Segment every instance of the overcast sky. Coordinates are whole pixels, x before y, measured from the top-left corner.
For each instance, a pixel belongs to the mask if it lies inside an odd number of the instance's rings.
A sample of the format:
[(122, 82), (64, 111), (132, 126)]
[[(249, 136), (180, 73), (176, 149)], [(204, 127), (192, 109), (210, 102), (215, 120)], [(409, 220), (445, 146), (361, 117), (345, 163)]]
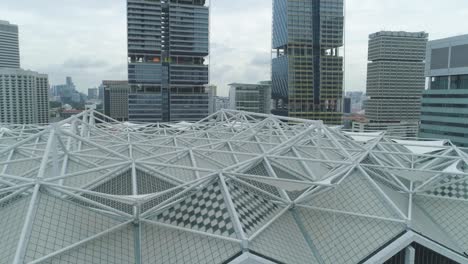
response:
[[(0, 0), (0, 20), (7, 20), (20, 26), (20, 50), (22, 67), (49, 74), (50, 84), (59, 84), (64, 82), (66, 76), (72, 76), (78, 88), (83, 91), (96, 86), (104, 79), (126, 79), (126, 0)], [(367, 54), (367, 41), (369, 33), (384, 30), (425, 31), (430, 34), (430, 39), (435, 39), (468, 33), (467, 21), (468, 13), (468, 0), (347, 0), (346, 51), (346, 90), (365, 90)], [(271, 21), (271, 0), (212, 0), (211, 19), (211, 82), (219, 87), (221, 95), (227, 95), (227, 84), (234, 82), (255, 82), (270, 79)]]

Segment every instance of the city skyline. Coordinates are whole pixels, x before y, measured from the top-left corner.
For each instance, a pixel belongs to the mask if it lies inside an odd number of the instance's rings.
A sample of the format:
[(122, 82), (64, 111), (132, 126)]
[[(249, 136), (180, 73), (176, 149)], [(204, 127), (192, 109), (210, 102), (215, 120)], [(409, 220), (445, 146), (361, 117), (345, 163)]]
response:
[[(0, 18), (20, 26), (20, 44), (22, 64), (24, 69), (32, 69), (49, 74), (51, 84), (56, 84), (69, 75), (75, 79), (79, 90), (84, 91), (91, 87), (96, 87), (104, 79), (127, 79), (126, 62), (125, 1), (119, 4), (115, 1), (107, 0), (97, 2), (87, 1), (71, 1), (65, 6), (53, 4), (58, 0), (46, 0), (49, 4), (7, 0), (3, 3), (9, 6), (8, 10), (0, 10)], [(365, 0), (363, 1), (347, 1), (346, 52), (346, 90), (365, 90), (367, 58), (367, 37), (370, 33), (384, 29), (389, 30), (426, 31), (431, 35), (429, 40), (463, 34), (463, 26), (458, 19), (468, 14), (468, 7), (463, 8), (463, 0), (449, 0), (448, 2), (415, 0), (410, 3), (401, 0), (395, 1), (384, 0), (378, 1)], [(271, 0), (248, 1), (251, 8), (245, 9), (246, 0), (233, 2), (219, 0), (212, 3), (211, 52), (211, 83), (219, 86), (219, 95), (227, 95), (228, 90), (227, 85), (232, 82), (255, 82), (270, 78), (271, 22)], [(458, 6), (457, 11), (443, 12), (451, 6)], [(432, 17), (429, 21), (423, 17)], [(399, 7), (404, 3), (404, 8)]]

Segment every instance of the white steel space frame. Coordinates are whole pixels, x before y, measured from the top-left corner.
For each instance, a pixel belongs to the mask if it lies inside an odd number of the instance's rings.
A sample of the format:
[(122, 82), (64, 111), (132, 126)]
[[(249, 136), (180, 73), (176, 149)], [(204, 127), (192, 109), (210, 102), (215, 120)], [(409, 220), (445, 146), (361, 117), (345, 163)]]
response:
[[(468, 175), (464, 170), (447, 172), (447, 168), (456, 163), (468, 164), (468, 154), (448, 141), (435, 152), (425, 153), (412, 153), (407, 150), (421, 145), (409, 143), (403, 146), (382, 134), (372, 138), (364, 144), (352, 140), (336, 128), (325, 127), (322, 122), (227, 110), (220, 111), (198, 122), (189, 124), (140, 124), (122, 123), (92, 110), (87, 110), (78, 115), (51, 125), (0, 125), (0, 157), (6, 157), (0, 163), (0, 194), (9, 194), (0, 198), (0, 203), (22, 193), (29, 193), (30, 199), (26, 216), (17, 245), (13, 263), (18, 264), (23, 263), (36, 209), (38, 195), (41, 188), (59, 192), (64, 198), (71, 197), (97, 207), (96, 211), (122, 218), (125, 222), (28, 263), (40, 263), (106, 235), (125, 226), (142, 222), (238, 243), (247, 252), (250, 243), (286, 212), (294, 208), (307, 208), (319, 211), (356, 216), (405, 224), (410, 231), (413, 224), (413, 199), (415, 195), (426, 195), (428, 189), (442, 187), (442, 183), (437, 183), (440, 178), (456, 175), (459, 181), (465, 180)], [(147, 216), (168, 208), (181, 196), (214, 179), (221, 181), (222, 192), (238, 238), (228, 237), (149, 220)], [(399, 217), (392, 218), (313, 206), (305, 203), (316, 195), (336, 187), (354, 172), (360, 173), (377, 191), (391, 209), (398, 213)], [(250, 183), (249, 187), (283, 204), (284, 209), (249, 236), (244, 231), (230, 193), (226, 185), (226, 179), (236, 181), (246, 178), (264, 183), (273, 180), (274, 186), (278, 187), (281, 197), (277, 197)], [(88, 188), (68, 186), (63, 183), (65, 179), (87, 173), (108, 171), (100, 177), (104, 178), (125, 167), (130, 168), (133, 185), (133, 196), (120, 196), (92, 191)], [(150, 168), (165, 167), (184, 170), (193, 170), (195, 177), (189, 181), (176, 178), (172, 175), (167, 175), (177, 186), (172, 189), (152, 194), (140, 195), (137, 190), (137, 167)], [(378, 170), (390, 170), (389, 177), (383, 180), (408, 195), (407, 211), (402, 210), (376, 181)], [(301, 165), (306, 174), (300, 175), (300, 180), (285, 179), (277, 175), (271, 164), (278, 159), (294, 162)], [(16, 161), (11, 158), (18, 152), (28, 156), (20, 161), (40, 160), (39, 166), (21, 175), (12, 175), (6, 172)], [(235, 163), (228, 164), (218, 161), (211, 156), (204, 156), (214, 167), (198, 165), (196, 157), (199, 153), (211, 151), (231, 155)], [(134, 207), (131, 214), (80, 196), (86, 194), (117, 201)], [(142, 213), (141, 204), (176, 190), (183, 190), (169, 201)], [(95, 167), (74, 173), (67, 173), (68, 161), (73, 158), (87, 163)], [(441, 246), (433, 246), (434, 250), (445, 256), (461, 262), (468, 260), (454, 250)], [(247, 174), (246, 170), (258, 163), (264, 163), (269, 176)], [(172, 152), (152, 155), (152, 149), (164, 145), (164, 140), (171, 143)], [(399, 176), (398, 171), (415, 174), (430, 175), (416, 183), (409, 178)], [(327, 163), (328, 172), (318, 175), (311, 164)], [(105, 157), (80, 150), (84, 144), (109, 155)], [(309, 142), (314, 147), (314, 156), (298, 148)], [(191, 165), (177, 165), (175, 161), (183, 157), (190, 157)], [(392, 256), (381, 252), (366, 262), (371, 263), (377, 258), (383, 260)], [(292, 189), (303, 190), (299, 196), (292, 198), (287, 191)], [(169, 153), (173, 156), (166, 162), (154, 160)], [(133, 156), (135, 151), (145, 153), (154, 159)], [(282, 170), (294, 175), (298, 174), (297, 170), (282, 166)], [(257, 154), (245, 147), (241, 152), (242, 146), (256, 146)], [(14, 143), (4, 144), (4, 139), (14, 139)], [(99, 164), (103, 160), (114, 161), (107, 165)], [(226, 138), (214, 137), (213, 134), (226, 135)], [(221, 145), (226, 146), (229, 150), (216, 149)], [(375, 164), (363, 162), (370, 157)], [(158, 141), (152, 141), (152, 135), (158, 135)], [(241, 162), (240, 155), (250, 156)], [(206, 144), (193, 143), (203, 140)], [(284, 152), (293, 153), (285, 157)]]

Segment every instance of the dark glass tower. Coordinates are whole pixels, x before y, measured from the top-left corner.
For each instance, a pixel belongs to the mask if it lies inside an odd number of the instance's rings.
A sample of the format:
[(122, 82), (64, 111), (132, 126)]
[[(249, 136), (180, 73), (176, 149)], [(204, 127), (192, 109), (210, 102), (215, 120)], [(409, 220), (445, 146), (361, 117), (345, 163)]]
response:
[(327, 124), (342, 124), (343, 72), (343, 58), (341, 54), (344, 36), (344, 5), (343, 0), (273, 0), (273, 27), (272, 42), (273, 46), (272, 75), (272, 97), (275, 103), (273, 113), (293, 117), (318, 120), (322, 120)]
[(128, 75), (130, 88), (129, 99), (129, 120), (150, 122), (163, 121), (198, 120), (208, 115), (208, 94), (205, 90), (208, 80), (208, 67), (207, 58), (209, 54), (209, 8), (205, 0), (127, 0), (128, 40)]

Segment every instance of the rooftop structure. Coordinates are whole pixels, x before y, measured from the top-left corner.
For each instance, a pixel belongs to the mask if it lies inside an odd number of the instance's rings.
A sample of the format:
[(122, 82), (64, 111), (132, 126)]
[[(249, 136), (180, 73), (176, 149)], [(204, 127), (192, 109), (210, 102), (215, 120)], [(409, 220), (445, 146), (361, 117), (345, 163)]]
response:
[(48, 126), (9, 125), (0, 127), (0, 263), (269, 263), (308, 264), (383, 263), (389, 259), (395, 263), (402, 256), (421, 258), (421, 251), (433, 255), (447, 263), (467, 263), (468, 239), (468, 154), (448, 141), (407, 141), (388, 137), (383, 133), (350, 133), (326, 126), (321, 122), (228, 110), (223, 110), (195, 123), (121, 123), (92, 110), (87, 110), (64, 121)]

